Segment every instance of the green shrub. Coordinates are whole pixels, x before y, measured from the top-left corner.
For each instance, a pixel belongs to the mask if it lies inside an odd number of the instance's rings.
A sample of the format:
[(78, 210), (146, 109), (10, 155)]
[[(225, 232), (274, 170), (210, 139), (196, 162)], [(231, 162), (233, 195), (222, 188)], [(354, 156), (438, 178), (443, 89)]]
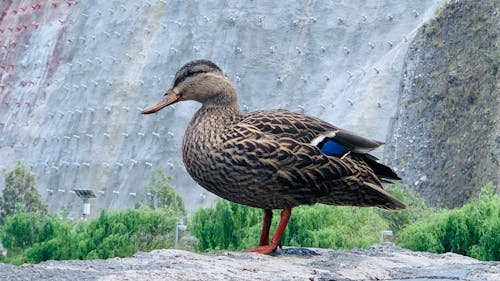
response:
[(191, 233), (198, 239), (198, 243), (194, 246), (197, 251), (206, 251), (226, 249), (227, 250), (235, 250), (242, 249), (255, 238), (254, 244), (257, 241), (259, 233), (256, 234), (255, 228), (262, 218), (262, 210), (245, 206), (222, 200), (217, 200), (213, 208), (198, 209), (193, 215), (190, 221), (190, 225)]
[(380, 209), (376, 209), (383, 219), (385, 219), (389, 224), (389, 228), (397, 235), (400, 229), (409, 224), (414, 222), (420, 218), (428, 216), (435, 211), (435, 210), (426, 206), (422, 197), (418, 194), (405, 187), (403, 187), (398, 183), (388, 187), (386, 190), (397, 199), (404, 203), (408, 207), (404, 210), (392, 211), (384, 210)]
[(395, 238), (398, 246), (418, 251), (427, 251), (437, 253), (444, 253), (444, 248), (441, 242), (441, 238), (444, 232), (444, 227), (438, 222), (443, 220), (448, 214), (448, 212), (443, 211), (418, 220), (402, 229)]
[(38, 213), (20, 213), (6, 217), (1, 235), (3, 245), (6, 249), (19, 250), (23, 250), (30, 247), (41, 239), (43, 226), (44, 216)]
[(477, 245), (473, 245), (470, 249), (471, 256), (483, 260), (493, 260), (497, 261), (500, 260), (500, 214), (495, 215), (497, 216), (492, 215), (484, 221), (484, 227), (481, 231), (481, 236)]
[(89, 241), (85, 246), (88, 252), (86, 258), (95, 258), (124, 257), (129, 256), (139, 250), (146, 251), (159, 248), (168, 248), (173, 246), (173, 232), (179, 215), (175, 212), (163, 209), (154, 210), (153, 209), (133, 209), (115, 213), (101, 212), (100, 217), (90, 222), (84, 236), (88, 237)]
[(44, 217), (40, 214), (28, 213), (18, 213), (7, 217), (5, 224), (1, 230), (2, 243), (8, 251), (8, 255), (4, 258), (5, 262), (19, 264), (27, 262), (36, 263), (47, 260), (86, 259), (121, 257), (130, 256), (138, 251), (148, 251), (160, 248), (168, 248), (173, 246), (173, 232), (178, 219), (178, 213), (170, 210), (162, 209), (155, 210), (143, 208), (111, 213), (106, 211), (101, 212), (99, 217), (89, 222), (79, 222), (74, 224), (54, 216)]
[(434, 252), (438, 253), (451, 252), (466, 255), (483, 260), (500, 260), (500, 195), (493, 194), (493, 185), (489, 184), (483, 190), (479, 197), (473, 200), (461, 208), (448, 211), (444, 211), (419, 220), (402, 229), (397, 237), (397, 245), (413, 250)]
[(7, 217), (1, 232), (2, 243), (8, 251), (7, 262), (11, 257), (13, 263), (34, 262), (49, 259), (62, 259), (71, 257), (67, 253), (70, 249), (69, 245), (64, 245), (69, 241), (68, 236), (71, 230), (71, 224), (61, 220), (55, 216), (46, 217), (38, 213), (17, 213)]
[(293, 214), (290, 220), (289, 225), (284, 237), (284, 244), (292, 246), (313, 247), (340, 249), (367, 248), (379, 241), (380, 231), (387, 229), (388, 225), (376, 212), (374, 208), (366, 208), (339, 206), (315, 205), (311, 206), (303, 206), (292, 209)]
[[(295, 207), (282, 241), (284, 245), (295, 246), (333, 248), (337, 249), (364, 248), (378, 242), (380, 231), (387, 228), (387, 224), (372, 208), (361, 208), (319, 205)], [(249, 207), (222, 200), (218, 200), (213, 208), (200, 209), (193, 214), (190, 225), (191, 233), (199, 239), (196, 251), (207, 251), (224, 249), (231, 250), (239, 250), (254, 247), (258, 244), (259, 237), (262, 226), (263, 210)], [(274, 211), (274, 218), (271, 228), (271, 235), (276, 227), (279, 220), (279, 211)]]

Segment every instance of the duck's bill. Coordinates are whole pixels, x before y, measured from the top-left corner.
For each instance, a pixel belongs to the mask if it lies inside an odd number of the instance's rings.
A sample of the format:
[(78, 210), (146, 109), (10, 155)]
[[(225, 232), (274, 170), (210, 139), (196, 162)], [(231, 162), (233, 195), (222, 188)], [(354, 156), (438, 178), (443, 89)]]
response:
[(162, 109), (167, 106), (177, 102), (180, 100), (180, 96), (174, 91), (171, 90), (166, 93), (161, 101), (157, 104), (144, 109), (142, 112), (144, 114), (149, 114), (154, 113)]

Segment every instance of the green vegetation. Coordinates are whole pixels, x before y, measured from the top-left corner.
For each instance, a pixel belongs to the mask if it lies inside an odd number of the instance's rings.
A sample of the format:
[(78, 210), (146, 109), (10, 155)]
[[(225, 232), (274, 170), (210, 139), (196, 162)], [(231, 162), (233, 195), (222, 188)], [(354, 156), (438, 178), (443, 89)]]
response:
[(127, 257), (138, 251), (147, 251), (160, 248), (168, 248), (173, 246), (173, 231), (177, 222), (177, 213), (169, 210), (133, 209), (120, 212), (110, 213), (103, 211), (100, 216), (89, 223), (84, 222), (72, 223), (54, 216), (45, 217), (41, 214), (21, 212), (7, 217), (0, 235), (2, 243), (9, 252), (2, 262), (17, 264), (28, 262), (35, 263), (46, 260), (87, 259), (118, 257)]
[(396, 234), (405, 226), (414, 222), (419, 219), (430, 215), (436, 211), (432, 208), (428, 208), (425, 203), (422, 197), (416, 193), (404, 187), (397, 183), (385, 189), (408, 207), (404, 210), (396, 211), (388, 211), (380, 209), (376, 209), (380, 216), (389, 223), (389, 228)]
[(479, 198), (473, 200), (469, 203), (458, 209), (441, 211), (422, 218), (402, 229), (397, 237), (397, 243), (399, 246), (418, 251), (426, 251), (438, 253), (451, 252), (466, 255), (482, 260), (500, 260), (500, 195), (493, 195), (493, 184), (488, 184), (483, 190)]
[[(390, 229), (396, 233), (405, 226), (421, 218), (429, 215), (433, 210), (426, 207), (421, 197), (398, 184), (388, 188), (389, 192), (408, 206), (406, 210), (395, 212), (369, 208), (318, 205), (310, 206), (301, 206), (294, 209), (283, 240), (283, 245), (309, 247), (317, 247), (339, 249), (366, 248), (379, 241), (380, 231)], [(239, 250), (256, 246), (260, 233), (263, 214), (262, 210), (244, 206), (219, 199), (212, 208), (199, 209), (193, 214), (190, 224), (191, 233), (199, 240), (195, 248), (199, 251), (208, 251), (225, 249), (232, 250)], [(275, 211), (272, 228), (275, 228), (279, 219), (279, 211)]]
[(198, 243), (194, 246), (197, 251), (206, 251), (226, 249), (227, 250), (235, 250), (242, 249), (258, 240), (258, 236), (260, 231), (262, 216), (262, 210), (249, 207), (237, 204), (224, 200), (217, 200), (213, 208), (198, 209), (193, 215), (190, 221), (189, 228), (194, 236), (198, 239)]
[(16, 166), (13, 170), (6, 173), (5, 176), (5, 186), (2, 193), (2, 197), (0, 197), (0, 226), (6, 216), (19, 212), (38, 212), (42, 214), (47, 214), (47, 206), (42, 201), (35, 184), (35, 175), (24, 166), (21, 162), (17, 162)]
[[(316, 205), (312, 206), (301, 206), (294, 209), (282, 242), (286, 245), (292, 246), (315, 247), (341, 249), (366, 248), (373, 244), (378, 242), (381, 230), (387, 229), (388, 225), (373, 209), (337, 206)], [(218, 200), (213, 208), (201, 209), (194, 213), (190, 226), (193, 235), (199, 239), (196, 249), (200, 251), (208, 251), (224, 249), (239, 250), (255, 247), (260, 235), (263, 211), (259, 209), (252, 208), (222, 200)], [(279, 220), (279, 211), (275, 211), (272, 228), (275, 228)]]
[[(164, 176), (160, 169), (155, 170), (152, 174), (152, 183), (145, 188), (151, 193), (151, 202), (139, 208), (116, 212), (102, 211), (99, 217), (88, 222), (81, 221), (75, 222), (70, 222), (60, 218), (56, 215), (46, 216), (46, 209), (16, 207), (13, 212), (7, 215), (0, 230), (0, 241), (7, 251), (7, 256), (0, 256), (0, 261), (14, 264), (35, 263), (51, 259), (57, 260), (76, 259), (89, 259), (119, 257), (127, 257), (138, 251), (149, 251), (153, 249), (173, 247), (175, 226), (184, 217), (186, 213), (182, 199), (171, 187), (168, 183), (169, 178)], [(27, 193), (37, 198), (34, 202), (41, 202), (39, 196), (34, 187), (34, 176), (26, 171), (19, 163), (13, 174), (7, 174), (6, 182), (20, 182), (12, 179), (22, 178), (24, 185), (16, 185), (14, 190), (26, 190), (26, 186), (31, 186)], [(29, 196), (13, 197), (6, 197), (4, 189), (4, 198), (14, 198), (22, 203), (22, 199)], [(15, 206), (32, 206), (28, 204), (18, 204)]]
[[(500, 260), (500, 195), (493, 195), (493, 185), (489, 184), (484, 189), (480, 197), (459, 209), (449, 210), (437, 210), (426, 207), (421, 197), (400, 185), (392, 185), (387, 190), (407, 205), (407, 210), (394, 212), (370, 208), (363, 208), (319, 205), (298, 207), (294, 209), (283, 240), (283, 244), (289, 246), (315, 247), (338, 249), (366, 248), (379, 241), (380, 230), (391, 229), (395, 232), (397, 245), (414, 250), (441, 253), (450, 251), (484, 260)], [(199, 251), (228, 250), (238, 250), (255, 247), (260, 235), (262, 215), (262, 210), (248, 207), (222, 200), (218, 200), (212, 208), (200, 209), (193, 214), (190, 225), (191, 233), (200, 240), (195, 249)], [(280, 212), (275, 212), (272, 230), (276, 227)]]
[[(399, 246), (415, 250), (440, 253), (450, 251), (484, 260), (500, 260), (500, 196), (493, 193), (494, 188), (492, 184), (486, 186), (480, 196), (459, 209), (438, 211), (426, 207), (421, 197), (397, 184), (386, 189), (409, 207), (405, 211), (392, 212), (371, 208), (364, 208), (320, 205), (298, 207), (294, 209), (282, 242), (286, 246), (314, 247), (339, 249), (365, 248), (379, 242), (380, 231), (390, 229), (394, 230)], [(175, 226), (186, 214), (182, 199), (169, 184), (169, 180), (159, 168), (152, 172), (151, 183), (145, 188), (151, 194), (147, 201), (138, 208), (117, 212), (102, 211), (100, 216), (88, 222), (70, 222), (55, 215), (46, 216), (46, 209), (27, 212), (19, 203), (13, 213), (6, 216), (0, 229), (0, 241), (8, 252), (6, 256), (0, 257), (0, 261), (14, 264), (35, 263), (47, 260), (92, 259), (130, 256), (138, 251), (147, 251), (173, 247)], [(262, 210), (248, 207), (218, 199), (212, 208), (199, 209), (193, 214), (189, 224), (189, 231), (199, 240), (193, 245), (197, 251), (238, 250), (254, 247), (259, 239), (263, 214)], [(15, 180), (21, 174), (30, 187), (34, 187), (34, 177), (18, 164), (14, 172), (8, 174), (10, 182), (20, 182)], [(276, 210), (272, 228), (276, 227), (280, 213)], [(36, 188), (29, 193), (36, 193)]]
[[(312, 206), (301, 206), (294, 209), (282, 242), (285, 245), (294, 246), (331, 248), (338, 249), (366, 248), (379, 241), (380, 231), (388, 229), (389, 223), (382, 218), (375, 209), (338, 206), (316, 205)], [(193, 214), (190, 225), (191, 233), (200, 240), (195, 248), (200, 251), (208, 251), (224, 249), (235, 250), (241, 250), (247, 248), (255, 247), (260, 235), (263, 212), (262, 210), (244, 206), (219, 199), (212, 208), (200, 209)], [(271, 229), (275, 228), (279, 220), (279, 211), (275, 211), (273, 223)], [(398, 187), (393, 190), (403, 189)]]
[(314, 247), (338, 249), (367, 248), (372, 245), (379, 242), (380, 231), (388, 229), (388, 223), (381, 218), (376, 212), (374, 208), (365, 208), (338, 206), (317, 205), (313, 206), (305, 206), (294, 209), (294, 213), (289, 223), (287, 232), (284, 238), (284, 245), (308, 247)]
[(164, 168), (160, 166), (152, 170), (150, 178), (150, 183), (145, 186), (145, 190), (150, 194), (150, 196), (147, 201), (146, 205), (153, 209), (157, 209), (161, 208), (173, 210), (177, 211), (180, 215), (185, 216), (186, 212), (183, 200), (181, 196), (177, 194), (175, 190), (170, 184), (171, 178), (164, 173)]

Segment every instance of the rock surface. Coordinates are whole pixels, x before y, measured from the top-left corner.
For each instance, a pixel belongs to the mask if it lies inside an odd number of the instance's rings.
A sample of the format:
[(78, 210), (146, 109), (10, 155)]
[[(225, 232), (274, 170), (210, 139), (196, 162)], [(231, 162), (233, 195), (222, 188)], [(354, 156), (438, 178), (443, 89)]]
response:
[(486, 183), (491, 182), (496, 186), (496, 193), (500, 192), (500, 110), (500, 74), (498, 70), (500, 63), (499, 17), (500, 9), (498, 0), (486, 1), (452, 1), (443, 6), (435, 18), (421, 28), (410, 45), (403, 69), (400, 93), (400, 105), (392, 133), (385, 146), (385, 161), (392, 164), (403, 179), (404, 183), (422, 195), (429, 205), (452, 208), (460, 206), (478, 194), (480, 190)]
[(103, 260), (49, 261), (34, 265), (15, 266), (0, 264), (0, 280), (10, 280), (14, 281), (27, 280), (152, 280), (323, 280), (475, 280), (500, 280), (500, 262), (484, 262), (452, 253), (438, 254), (408, 251), (389, 244), (378, 244), (366, 250), (337, 251), (324, 249), (294, 248), (285, 248), (270, 256), (252, 253), (230, 252), (225, 251), (207, 254), (199, 254), (178, 250), (156, 250), (149, 253), (138, 253), (132, 258), (118, 258)]

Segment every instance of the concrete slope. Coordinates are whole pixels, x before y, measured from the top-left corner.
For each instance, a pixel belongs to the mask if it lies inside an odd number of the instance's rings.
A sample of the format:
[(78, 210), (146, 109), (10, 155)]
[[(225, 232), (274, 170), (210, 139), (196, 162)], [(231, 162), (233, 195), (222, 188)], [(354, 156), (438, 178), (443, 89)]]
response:
[(81, 203), (72, 190), (76, 188), (91, 189), (99, 196), (94, 201), (93, 215), (101, 208), (121, 209), (133, 206), (146, 196), (143, 187), (147, 182), (152, 168), (162, 164), (173, 178), (172, 184), (185, 199), (188, 209), (210, 202), (210, 196), (189, 178), (183, 167), (180, 144), (186, 125), (199, 105), (194, 103), (182, 103), (153, 116), (140, 116), (140, 109), (156, 100), (170, 85), (173, 74), (183, 63), (196, 58), (207, 58), (215, 61), (224, 69), (238, 89), (241, 106), (246, 110), (269, 108), (284, 108), (318, 116), (337, 125), (376, 139), (385, 140), (391, 119), (396, 114), (398, 89), (404, 55), (417, 28), (431, 17), (441, 0), (409, 1), (383, 0), (349, 1), (295, 1), (285, 4), (279, 1), (181, 1), (167, 0), (129, 1), (55, 1), (7, 0), (0, 3), (2, 14), (0, 18), (0, 177), (14, 166), (16, 160), (22, 160), (35, 172), (42, 197), (47, 200), (51, 211), (66, 209), (72, 218), (80, 215)]

